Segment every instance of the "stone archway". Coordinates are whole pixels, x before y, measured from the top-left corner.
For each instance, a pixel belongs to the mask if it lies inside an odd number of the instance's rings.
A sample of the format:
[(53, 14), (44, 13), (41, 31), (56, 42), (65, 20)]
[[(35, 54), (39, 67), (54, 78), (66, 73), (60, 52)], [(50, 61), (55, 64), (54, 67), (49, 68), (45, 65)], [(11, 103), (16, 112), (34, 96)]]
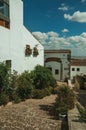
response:
[(46, 67), (46, 63), (51, 62), (56, 62), (60, 63), (60, 80), (62, 80), (62, 62), (60, 58), (52, 57), (48, 57), (50, 58), (46, 58), (45, 63), (45, 65)]

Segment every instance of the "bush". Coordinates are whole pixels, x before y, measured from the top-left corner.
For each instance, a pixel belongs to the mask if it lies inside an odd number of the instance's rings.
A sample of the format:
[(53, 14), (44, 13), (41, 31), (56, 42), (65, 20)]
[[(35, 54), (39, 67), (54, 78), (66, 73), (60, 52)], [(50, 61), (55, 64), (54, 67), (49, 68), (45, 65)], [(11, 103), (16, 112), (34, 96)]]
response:
[(80, 89), (84, 89), (84, 81), (83, 76), (81, 76), (77, 75), (76, 78), (77, 82), (78, 81), (80, 88)]
[(73, 89), (72, 91), (68, 86), (63, 86), (59, 88), (58, 91), (56, 100), (55, 104), (56, 114), (59, 115), (59, 113), (63, 114), (67, 114), (68, 110), (74, 108), (75, 102), (76, 97), (74, 91), (73, 93)]
[(56, 81), (53, 77), (51, 71), (47, 68), (39, 65), (37, 66), (36, 66), (34, 71), (32, 71), (30, 75), (33, 81), (33, 83), (36, 89), (43, 89), (47, 88), (51, 86), (51, 87), (55, 87), (56, 85)]
[(16, 92), (15, 91), (12, 95), (12, 100), (13, 98), (14, 103), (18, 103), (21, 102), (21, 98), (18, 96)]
[(5, 94), (7, 93), (1, 93), (0, 96), (0, 105), (6, 105), (9, 101), (9, 97)]
[(14, 70), (12, 74), (10, 76), (10, 87), (13, 91), (14, 90), (18, 87), (18, 80), (19, 76), (17, 71)]
[(56, 85), (56, 81), (53, 77), (51, 71), (47, 68), (39, 65), (35, 67), (35, 71), (34, 69), (30, 74), (28, 71), (26, 71), (23, 73), (19, 75), (18, 74), (16, 71), (13, 71), (13, 72), (11, 75), (9, 67), (4, 63), (0, 63), (0, 89), (1, 95), (0, 93), (1, 100), (0, 98), (0, 103), (6, 104), (9, 98), (9, 101), (20, 102), (22, 100), (24, 100), (28, 98), (32, 97), (32, 91), (33, 93), (33, 97), (36, 98), (42, 98), (46, 96), (51, 94), (52, 90), (57, 84)]
[(51, 89), (52, 94), (57, 94), (58, 92), (59, 86), (57, 86)]
[(84, 84), (86, 81), (86, 75), (77, 75), (76, 78), (79, 84), (81, 90), (82, 89), (86, 89), (85, 86), (85, 84)]
[(37, 99), (41, 99), (46, 96), (48, 96), (52, 93), (49, 91), (50, 90), (46, 88), (41, 90), (39, 89), (34, 89), (33, 92), (33, 98)]
[(10, 74), (9, 82), (9, 86), (6, 90), (6, 94), (10, 97), (9, 98), (10, 101), (14, 100), (14, 92), (15, 94), (18, 87), (18, 79), (19, 75), (18, 75), (17, 71), (14, 70), (12, 74)]
[(30, 78), (29, 72), (27, 71), (25, 71), (25, 72), (21, 74), (18, 78), (17, 83), (18, 81), (18, 86), (16, 91), (18, 95), (19, 98), (20, 96), (20, 99), (24, 100), (31, 97), (32, 96), (32, 92), (33, 88), (32, 82)]
[(86, 122), (86, 108), (83, 107), (79, 104), (77, 104), (77, 107), (79, 111), (81, 116), (80, 119), (85, 122)]
[(0, 91), (5, 91), (9, 86), (9, 70), (8, 66), (4, 63), (0, 63)]

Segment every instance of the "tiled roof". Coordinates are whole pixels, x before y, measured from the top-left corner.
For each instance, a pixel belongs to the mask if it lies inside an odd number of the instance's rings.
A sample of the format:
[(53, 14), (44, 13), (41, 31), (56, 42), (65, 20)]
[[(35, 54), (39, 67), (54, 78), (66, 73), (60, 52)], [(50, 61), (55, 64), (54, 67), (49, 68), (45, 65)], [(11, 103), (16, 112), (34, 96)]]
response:
[(71, 65), (74, 66), (86, 66), (86, 59), (71, 59)]

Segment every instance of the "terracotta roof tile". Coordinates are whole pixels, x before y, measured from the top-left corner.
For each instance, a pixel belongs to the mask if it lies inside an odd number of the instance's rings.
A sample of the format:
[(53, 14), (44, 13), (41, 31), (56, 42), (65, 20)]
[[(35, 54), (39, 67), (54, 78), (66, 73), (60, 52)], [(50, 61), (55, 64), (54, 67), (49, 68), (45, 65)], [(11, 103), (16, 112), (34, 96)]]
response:
[(74, 66), (86, 66), (86, 59), (71, 59), (71, 65)]

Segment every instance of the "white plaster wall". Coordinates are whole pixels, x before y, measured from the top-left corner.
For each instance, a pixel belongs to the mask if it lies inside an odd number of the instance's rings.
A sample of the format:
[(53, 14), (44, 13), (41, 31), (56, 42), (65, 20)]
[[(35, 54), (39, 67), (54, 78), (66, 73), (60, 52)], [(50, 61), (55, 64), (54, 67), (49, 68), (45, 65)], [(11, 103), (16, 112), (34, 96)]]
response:
[[(37, 66), (35, 65), (39, 64), (44, 66), (44, 49), (42, 45), (35, 39), (29, 31), (28, 32), (24, 26), (23, 26), (22, 30), (23, 32), (22, 36), (23, 34), (22, 38), (23, 36), (23, 43), (28, 44), (29, 44), (32, 50), (33, 53), (33, 49), (36, 45), (37, 46), (39, 54), (37, 57), (34, 57), (33, 55), (26, 57), (24, 55), (24, 62), (27, 62), (26, 67), (27, 69), (28, 67), (29, 66), (31, 70), (35, 67), (33, 66)], [(25, 46), (24, 47), (25, 49)]]
[[(8, 60), (12, 60), (12, 70), (16, 70), (20, 73), (24, 71), (25, 70), (33, 70), (34, 68), (37, 64), (44, 65), (44, 49), (43, 47), (32, 35), (23, 25), (23, 2), (20, 0), (10, 0), (10, 29), (7, 29), (3, 27), (0, 27), (0, 55), (1, 61)], [(29, 44), (33, 50), (33, 46), (34, 48), (36, 44), (39, 52), (39, 55), (37, 57), (33, 57), (33, 55), (26, 57), (25, 56), (25, 50), (26, 44)]]
[[(71, 73), (71, 78), (72, 80), (74, 76), (84, 74), (82, 75), (86, 75), (86, 66), (71, 66), (71, 71), (70, 69)], [(72, 68), (75, 68), (75, 71), (72, 71)], [(77, 71), (77, 68), (80, 68), (80, 71)]]
[[(62, 79), (63, 81), (66, 77), (70, 77), (70, 72), (69, 63), (70, 63), (67, 58), (67, 55), (70, 53), (49, 53), (45, 54), (45, 59), (52, 57), (60, 58), (62, 62)], [(55, 64), (51, 66), (53, 67), (53, 68), (57, 65)], [(67, 69), (65, 71), (65, 68), (69, 68)], [(46, 66), (46, 63), (45, 64)], [(55, 76), (55, 75), (54, 74), (54, 76)], [(58, 78), (57, 77), (57, 79), (58, 79)]]
[[(52, 73), (54, 77), (56, 80), (60, 80), (61, 72), (61, 64), (58, 62), (50, 61), (52, 62), (47, 62), (46, 65), (46, 67), (51, 67), (52, 69)], [(59, 74), (55, 74), (55, 70), (58, 69), (59, 70)]]
[(70, 76), (69, 71), (70, 73), (70, 69), (69, 64), (70, 63), (67, 59), (67, 58), (63, 59), (62, 60), (62, 67), (63, 65), (62, 69), (63, 73), (62, 76), (64, 80), (67, 76), (68, 79)]
[(10, 55), (10, 31), (9, 30), (4, 28), (5, 27), (0, 26), (0, 62), (2, 62), (2, 61), (7, 59), (5, 58), (9, 59)]
[(62, 53), (56, 52), (58, 53), (49, 53), (45, 54), (45, 58), (52, 57), (57, 57), (63, 59), (67, 59), (67, 55), (70, 53)]

